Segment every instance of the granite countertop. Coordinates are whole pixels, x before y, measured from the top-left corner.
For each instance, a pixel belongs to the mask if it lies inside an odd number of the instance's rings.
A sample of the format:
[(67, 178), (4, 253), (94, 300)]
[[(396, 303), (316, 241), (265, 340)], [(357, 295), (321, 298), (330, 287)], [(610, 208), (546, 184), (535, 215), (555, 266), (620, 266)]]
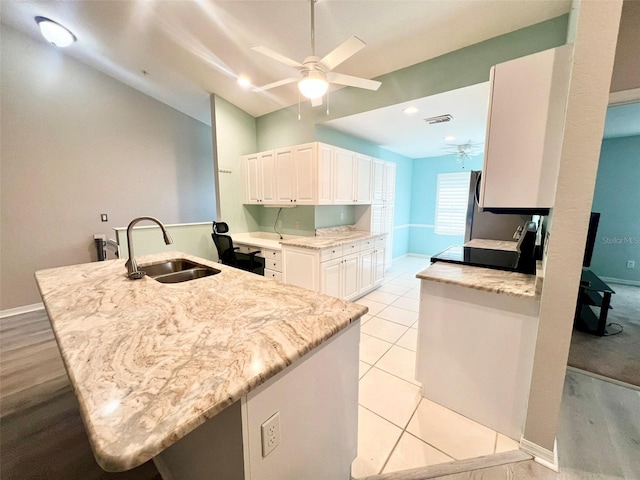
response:
[(496, 250), (517, 251), (518, 242), (514, 241), (508, 241), (485, 239), (472, 239), (463, 245), (465, 247), (469, 247), (487, 249)]
[(281, 250), (281, 241), (275, 233), (270, 235), (262, 232), (251, 232), (245, 233), (230, 234), (233, 240), (234, 244), (242, 244), (279, 251)]
[(420, 279), (462, 286), (490, 292), (525, 298), (539, 299), (542, 287), (542, 273), (541, 262), (538, 262), (537, 275), (531, 275), (515, 272), (442, 262), (436, 262), (415, 275)]
[(184, 258), (220, 269), (220, 274), (176, 284), (162, 284), (148, 277), (133, 282), (127, 278), (123, 259), (36, 271), (36, 279), (68, 373), (79, 403), (81, 414), (98, 463), (107, 471), (121, 471), (133, 468), (150, 459), (240, 398), (361, 317), (367, 311), (366, 307), (294, 286), (281, 284), (272, 280), (182, 253), (170, 252), (138, 257), (138, 263), (143, 266), (175, 258)]
[(329, 235), (302, 237), (297, 237), (293, 239), (285, 240), (280, 241), (281, 245), (294, 247), (320, 250), (358, 241), (380, 236), (385, 234), (373, 234), (363, 231), (357, 231), (340, 232)]

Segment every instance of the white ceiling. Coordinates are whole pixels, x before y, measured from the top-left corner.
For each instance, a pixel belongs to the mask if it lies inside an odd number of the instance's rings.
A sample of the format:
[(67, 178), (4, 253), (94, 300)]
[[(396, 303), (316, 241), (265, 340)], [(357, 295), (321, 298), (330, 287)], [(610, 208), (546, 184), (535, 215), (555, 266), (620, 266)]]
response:
[[(439, 156), (449, 153), (452, 145), (469, 143), (484, 144), (489, 93), (489, 81), (479, 84), (431, 96), (417, 100), (357, 114), (325, 122), (324, 125), (370, 141), (384, 148), (410, 158), (419, 158)], [(453, 118), (450, 122), (435, 124), (427, 124), (423, 119), (449, 113)], [(418, 107), (418, 112), (408, 115), (402, 111), (409, 106)], [(447, 141), (443, 138), (451, 135), (456, 139)]]
[[(149, 0), (35, 1), (1, 0), (0, 5), (0, 21), (44, 42), (33, 18), (38, 15), (48, 17), (68, 27), (79, 39), (65, 53), (205, 123), (210, 124), (209, 95), (214, 92), (255, 117), (298, 103), (295, 84), (260, 93), (243, 90), (235, 82), (239, 75), (248, 75), (257, 86), (292, 76), (295, 71), (249, 49), (251, 45), (262, 44), (300, 62), (310, 54), (310, 4), (308, 0), (239, 1), (185, 0), (165, 1)], [(316, 5), (316, 48), (318, 56), (323, 56), (352, 35), (357, 35), (369, 45), (336, 68), (336, 72), (372, 78), (505, 33), (567, 13), (571, 0), (321, 0)]]

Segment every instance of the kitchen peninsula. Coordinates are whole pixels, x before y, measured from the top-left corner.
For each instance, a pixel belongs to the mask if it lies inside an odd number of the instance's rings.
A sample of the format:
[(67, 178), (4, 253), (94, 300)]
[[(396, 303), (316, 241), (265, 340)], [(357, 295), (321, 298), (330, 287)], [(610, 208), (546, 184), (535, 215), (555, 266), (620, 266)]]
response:
[[(98, 463), (107, 471), (125, 471), (153, 458), (164, 478), (199, 478), (236, 479), (303, 478), (311, 471), (320, 478), (349, 479), (350, 465), (356, 455), (359, 320), (367, 308), (295, 286), (283, 284), (187, 254), (172, 252), (138, 257), (140, 268), (180, 258), (220, 270), (218, 274), (181, 283), (164, 284), (148, 277), (133, 281), (127, 278), (124, 259), (49, 269), (37, 272), (36, 279)], [(275, 449), (265, 452), (260, 427), (279, 415), (277, 441), (266, 442)]]
[(539, 304), (542, 280), (540, 264), (536, 275), (442, 262), (437, 262), (415, 275), (421, 280), (416, 371), (416, 378), (423, 384), (423, 396), (518, 441), (522, 437), (529, 393), (538, 323)]

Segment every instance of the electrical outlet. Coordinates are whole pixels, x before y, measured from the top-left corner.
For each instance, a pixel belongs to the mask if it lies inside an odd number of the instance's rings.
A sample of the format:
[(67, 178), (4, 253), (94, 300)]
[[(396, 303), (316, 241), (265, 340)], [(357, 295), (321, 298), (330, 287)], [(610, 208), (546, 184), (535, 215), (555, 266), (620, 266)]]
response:
[(344, 212), (340, 212), (340, 220), (344, 220)]
[(283, 227), (283, 223), (282, 219), (278, 219), (277, 224), (278, 228), (282, 228)]
[(627, 268), (631, 269), (635, 268), (635, 261), (633, 260), (628, 260), (627, 263)]
[(262, 456), (265, 457), (271, 453), (280, 443), (280, 429), (279, 412), (277, 412), (273, 415), (261, 425), (262, 452)]
[(107, 222), (108, 220), (108, 215), (106, 213), (102, 213), (104, 214), (101, 214), (101, 221), (103, 222)]
[(300, 222), (301, 221), (297, 220), (295, 222), (295, 229), (300, 229)]

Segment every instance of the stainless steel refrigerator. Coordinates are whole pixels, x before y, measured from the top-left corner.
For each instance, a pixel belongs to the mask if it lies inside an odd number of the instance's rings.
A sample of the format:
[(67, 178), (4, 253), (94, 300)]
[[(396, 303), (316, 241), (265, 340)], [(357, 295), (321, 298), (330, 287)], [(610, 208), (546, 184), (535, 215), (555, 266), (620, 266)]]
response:
[(515, 241), (514, 234), (519, 227), (522, 228), (526, 221), (531, 221), (531, 215), (509, 214), (498, 214), (480, 211), (478, 204), (481, 171), (471, 171), (469, 190), (465, 236), (465, 243), (475, 238), (484, 239)]

